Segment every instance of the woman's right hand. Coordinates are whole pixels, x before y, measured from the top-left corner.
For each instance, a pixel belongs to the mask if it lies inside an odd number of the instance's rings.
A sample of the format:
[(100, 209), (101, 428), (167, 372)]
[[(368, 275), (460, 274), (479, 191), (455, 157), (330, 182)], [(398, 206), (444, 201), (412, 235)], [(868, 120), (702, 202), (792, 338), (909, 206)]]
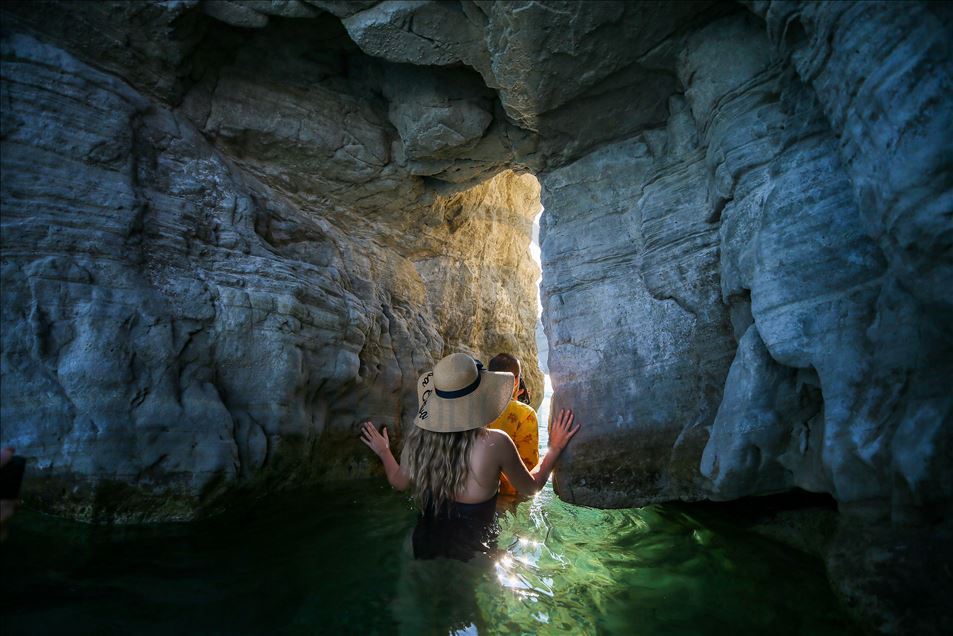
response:
[(560, 452), (565, 449), (572, 437), (578, 432), (580, 425), (578, 424), (573, 425), (574, 415), (571, 409), (561, 409), (559, 415), (552, 424), (549, 436), (549, 447), (556, 452)]
[(389, 450), (389, 437), (386, 426), (383, 427), (383, 434), (379, 433), (371, 421), (366, 421), (362, 426), (361, 441), (369, 447), (380, 457), (383, 452)]

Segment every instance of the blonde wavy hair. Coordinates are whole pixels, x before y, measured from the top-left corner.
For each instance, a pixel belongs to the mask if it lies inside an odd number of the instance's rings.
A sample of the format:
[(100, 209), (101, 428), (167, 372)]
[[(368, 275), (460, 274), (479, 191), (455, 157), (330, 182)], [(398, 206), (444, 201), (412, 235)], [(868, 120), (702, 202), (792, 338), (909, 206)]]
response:
[(413, 426), (409, 432), (405, 444), (406, 457), (404, 461), (412, 484), (412, 492), (418, 505), (423, 511), (430, 501), (435, 511), (440, 511), (451, 502), (465, 489), (470, 469), (470, 455), (477, 441), (486, 431), (483, 427), (465, 431), (440, 433), (426, 430)]

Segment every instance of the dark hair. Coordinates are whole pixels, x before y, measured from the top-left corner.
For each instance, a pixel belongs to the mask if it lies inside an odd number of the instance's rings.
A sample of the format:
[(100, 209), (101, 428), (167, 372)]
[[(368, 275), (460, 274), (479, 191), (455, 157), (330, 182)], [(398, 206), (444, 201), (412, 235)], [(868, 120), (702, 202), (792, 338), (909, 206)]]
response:
[(524, 381), (522, 378), (520, 378), (518, 394), (517, 395), (517, 400), (525, 404), (530, 405), (531, 403), (531, 397)]
[(508, 372), (513, 374), (515, 378), (520, 378), (521, 374), (521, 366), (518, 358), (508, 353), (499, 353), (489, 361), (488, 370), (498, 372)]

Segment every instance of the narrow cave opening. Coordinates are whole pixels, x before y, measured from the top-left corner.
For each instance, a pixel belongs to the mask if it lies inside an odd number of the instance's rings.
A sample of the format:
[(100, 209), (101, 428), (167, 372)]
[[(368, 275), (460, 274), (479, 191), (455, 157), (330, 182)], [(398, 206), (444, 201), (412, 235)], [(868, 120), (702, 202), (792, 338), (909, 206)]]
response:
[(533, 221), (531, 240), (529, 248), (530, 254), (540, 270), (540, 275), (537, 281), (538, 305), (538, 316), (535, 328), (535, 340), (537, 352), (537, 364), (543, 375), (543, 383), (540, 402), (537, 408), (540, 430), (540, 449), (542, 453), (547, 446), (548, 436), (548, 424), (551, 412), (550, 407), (553, 391), (553, 387), (548, 365), (549, 345), (543, 322), (544, 307), (542, 301), (542, 286), (543, 270), (540, 240), (540, 226), (545, 210), (541, 203), (539, 211)]
[[(3, 5), (4, 440), (31, 458), (28, 496), (37, 509), (100, 524), (195, 520), (237, 502), (224, 518), (186, 528), (110, 534), (21, 513), (8, 566), (33, 578), (6, 584), (0, 596), (35, 607), (34, 590), (64, 598), (63, 607), (12, 617), (20, 631), (53, 631), (91, 613), (46, 573), (67, 570), (83, 590), (89, 572), (107, 572), (157, 598), (175, 584), (162, 568), (172, 561), (221, 594), (198, 605), (184, 587), (162, 629), (263, 632), (277, 625), (346, 632), (427, 631), (447, 619), (452, 631), (492, 631), (500, 623), (522, 631), (671, 631), (672, 627), (707, 625), (760, 633), (781, 624), (850, 633), (815, 566), (739, 530), (739, 522), (775, 524), (765, 534), (818, 554), (839, 522), (830, 496), (795, 494), (700, 506), (670, 502), (742, 497), (802, 486), (872, 510), (870, 518), (912, 519), (948, 508), (949, 492), (937, 463), (947, 446), (949, 350), (930, 341), (938, 288), (909, 284), (935, 275), (942, 225), (903, 191), (928, 192), (947, 167), (901, 139), (942, 139), (946, 121), (919, 106), (943, 103), (944, 67), (906, 42), (911, 16), (922, 22), (921, 43), (943, 33), (917, 3), (841, 19), (833, 3), (802, 12), (797, 3), (560, 3), (419, 2), (198, 0), (184, 3), (12, 2)], [(496, 576), (467, 579), (464, 593), (395, 556), (413, 519), (406, 499), (359, 481), (380, 468), (355, 437), (355, 424), (369, 417), (395, 434), (415, 420), (417, 378), (443, 356), (460, 350), (484, 360), (502, 350), (519, 355), (537, 408), (540, 452), (546, 452), (555, 374), (558, 404), (585, 414), (586, 430), (560, 459), (557, 487), (501, 507)], [(150, 626), (103, 588), (104, 604), (134, 631)], [(546, 213), (547, 251), (548, 315), (543, 316), (540, 226)], [(63, 566), (59, 541), (91, 561)], [(918, 105), (880, 98), (883, 86), (892, 95), (923, 96)], [(891, 181), (900, 165), (912, 166), (905, 186)], [(256, 584), (282, 580), (282, 598)], [(368, 616), (365, 600), (393, 611)], [(553, 195), (542, 210), (540, 181)], [(244, 496), (261, 496), (249, 513)], [(247, 555), (241, 571), (228, 558)]]

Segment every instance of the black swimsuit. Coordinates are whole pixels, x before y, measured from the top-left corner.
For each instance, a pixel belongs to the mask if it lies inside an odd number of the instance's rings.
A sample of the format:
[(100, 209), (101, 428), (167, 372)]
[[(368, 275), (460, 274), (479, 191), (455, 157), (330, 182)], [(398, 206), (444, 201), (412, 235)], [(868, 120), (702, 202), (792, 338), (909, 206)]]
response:
[(489, 500), (480, 503), (472, 504), (452, 502), (439, 513), (434, 512), (432, 504), (428, 504), (424, 513), (420, 515), (413, 536), (414, 558), (419, 559), (430, 559), (442, 557), (466, 561), (473, 557), (475, 553), (486, 553), (490, 550), (495, 528), (496, 493)]

